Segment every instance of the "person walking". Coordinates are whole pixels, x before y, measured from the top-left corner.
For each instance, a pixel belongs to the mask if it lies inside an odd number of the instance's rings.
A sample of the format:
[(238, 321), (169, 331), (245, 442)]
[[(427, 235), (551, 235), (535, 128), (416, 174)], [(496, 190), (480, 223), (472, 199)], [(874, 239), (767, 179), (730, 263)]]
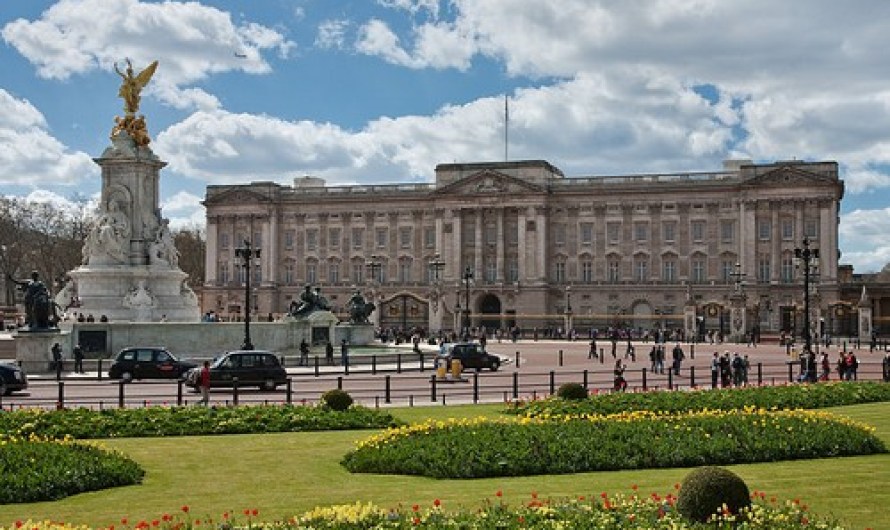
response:
[(718, 380), (720, 371), (720, 358), (718, 352), (714, 352), (710, 367), (711, 369), (711, 381), (712, 389), (717, 388), (718, 384)]
[[(328, 341), (325, 348), (325, 359), (327, 365), (334, 365), (334, 348), (332, 342)], [(308, 355), (307, 358), (308, 360)]]
[(301, 366), (307, 366), (309, 362), (309, 346), (305, 339), (302, 339), (299, 346), (300, 357), (299, 364)]
[(680, 375), (682, 361), (684, 360), (685, 354), (679, 342), (677, 342), (672, 352), (673, 366), (674, 374), (678, 376)]
[(208, 406), (209, 405), (210, 375), (210, 362), (205, 360), (198, 377), (199, 389), (202, 397), (199, 403), (204, 406)]
[(348, 345), (346, 339), (342, 339), (340, 348), (341, 362), (341, 366), (348, 367), (349, 360), (348, 359)]
[(624, 392), (627, 388), (627, 384), (626, 380), (623, 375), (625, 371), (625, 368), (623, 364), (621, 359), (617, 359), (615, 365), (613, 372), (614, 376), (614, 391)]
[(74, 360), (74, 369), (75, 373), (85, 373), (83, 366), (83, 352), (82, 348), (78, 342), (73, 348), (72, 352)]
[(59, 380), (61, 379), (62, 364), (62, 349), (61, 344), (57, 342), (52, 345), (51, 351), (53, 363), (53, 369), (56, 373), (56, 379)]

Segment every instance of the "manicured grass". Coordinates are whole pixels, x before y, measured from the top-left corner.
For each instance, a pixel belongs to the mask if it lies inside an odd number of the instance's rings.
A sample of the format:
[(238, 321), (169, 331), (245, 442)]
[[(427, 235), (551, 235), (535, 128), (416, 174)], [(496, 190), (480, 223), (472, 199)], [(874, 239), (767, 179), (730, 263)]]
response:
[[(335, 432), (171, 438), (105, 440), (103, 444), (133, 457), (146, 471), (145, 484), (79, 495), (58, 502), (0, 506), (0, 525), (8, 525), (21, 518), (49, 519), (97, 526), (120, 525), (120, 517), (127, 516), (130, 522), (155, 519), (189, 505), (192, 514), (219, 517), (223, 512), (257, 508), (263, 520), (287, 517), (319, 505), (372, 501), (381, 506), (421, 504), (427, 506), (438, 498), (447, 506), (464, 505), (472, 508), (501, 489), (507, 502), (527, 501), (532, 491), (544, 496), (598, 495), (602, 491), (630, 493), (635, 483), (641, 492), (668, 492), (687, 474), (687, 469), (647, 470), (471, 480), (438, 480), (420, 477), (349, 474), (337, 463), (356, 441), (367, 436), (367, 431)], [(815, 513), (836, 515), (853, 528), (890, 528), (890, 515), (882, 507), (890, 503), (890, 455), (729, 466), (753, 488), (783, 498), (801, 498)], [(499, 415), (500, 406), (451, 406), (393, 410), (397, 417), (408, 422), (424, 418), (470, 417)], [(884, 443), (890, 443), (890, 403), (880, 403), (830, 409), (875, 426)]]

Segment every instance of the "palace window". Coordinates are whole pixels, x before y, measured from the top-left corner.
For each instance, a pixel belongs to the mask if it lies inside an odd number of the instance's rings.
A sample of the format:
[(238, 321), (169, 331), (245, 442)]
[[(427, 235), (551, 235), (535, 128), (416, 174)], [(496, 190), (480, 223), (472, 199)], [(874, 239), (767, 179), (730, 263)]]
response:
[(584, 283), (593, 283), (593, 264), (590, 259), (586, 259), (581, 262), (581, 281)]
[(375, 231), (376, 247), (382, 249), (387, 247), (388, 230), (384, 227), (378, 227)]
[(704, 240), (706, 223), (702, 220), (696, 220), (691, 223), (691, 238), (693, 242), (698, 243), (702, 243)]
[(293, 285), (295, 281), (294, 270), (294, 266), (292, 262), (287, 262), (284, 266), (284, 276), (283, 280), (286, 285)]
[(507, 263), (507, 269), (508, 281), (513, 282), (519, 281), (519, 266), (517, 258), (508, 258)]
[(354, 262), (352, 265), (352, 275), (351, 273), (352, 281), (355, 285), (360, 285), (364, 283), (364, 264), (360, 262)]
[(793, 219), (786, 218), (781, 220), (781, 233), (783, 241), (790, 241), (794, 239), (794, 224)]
[(706, 270), (706, 266), (705, 259), (701, 258), (694, 258), (691, 263), (691, 279), (692, 283), (700, 284), (705, 282), (706, 276), (705, 272)]
[(664, 242), (669, 243), (675, 242), (676, 234), (676, 221), (668, 221), (663, 223), (663, 236)]
[(229, 267), (227, 262), (221, 262), (219, 265), (219, 278), (220, 282), (224, 284), (229, 283)]
[(412, 260), (408, 258), (399, 261), (399, 281), (402, 283), (408, 283), (412, 281), (411, 273), (412, 265)]
[(358, 250), (362, 249), (364, 246), (364, 228), (354, 227), (352, 230), (352, 248)]
[(339, 228), (329, 228), (329, 239), (328, 244), (331, 249), (340, 249), (341, 229)]
[(328, 282), (333, 285), (334, 284), (338, 284), (340, 280), (340, 264), (337, 262), (328, 262)]
[(609, 244), (618, 244), (620, 237), (620, 230), (621, 226), (620, 222), (608, 222), (607, 225), (607, 236)]
[(768, 220), (758, 220), (758, 235), (759, 239), (763, 241), (767, 241), (771, 239), (771, 222)]
[(295, 230), (286, 230), (284, 234), (284, 246), (286, 250), (293, 250), (294, 246), (295, 236)]
[(436, 232), (435, 227), (424, 227), (424, 244), (425, 248), (435, 248), (436, 238)]
[(593, 243), (594, 225), (591, 223), (581, 223), (580, 227), (581, 237), (581, 244), (584, 246), (591, 246)]
[(317, 262), (308, 262), (306, 266), (306, 283), (313, 284), (317, 283), (318, 278), (317, 277)]
[(230, 244), (230, 239), (229, 234), (223, 233), (224, 234), (220, 234), (220, 245), (221, 249), (228, 249)]
[(648, 240), (648, 223), (644, 222), (637, 222), (634, 226), (635, 240), (638, 242), (644, 242)]
[(566, 279), (566, 265), (564, 261), (558, 261), (555, 263), (554, 278), (555, 283), (565, 283)]
[(794, 279), (794, 273), (795, 269), (793, 259), (790, 255), (787, 255), (782, 258), (781, 271), (781, 282), (787, 284), (793, 283)]
[(734, 221), (730, 220), (721, 220), (721, 241), (724, 243), (732, 243), (734, 240), (735, 225)]
[(412, 246), (412, 227), (400, 227), (399, 232), (400, 248), (405, 249), (410, 249)]
[(636, 258), (634, 263), (635, 277), (635, 281), (639, 283), (643, 283), (649, 281), (649, 258), (642, 256)]
[(607, 267), (607, 281), (611, 283), (618, 283), (620, 280), (620, 262), (619, 258), (615, 257), (608, 258)]
[(676, 262), (674, 258), (667, 258), (663, 260), (662, 273), (662, 281), (666, 283), (676, 283)]
[(308, 229), (306, 232), (306, 251), (316, 251), (318, 247), (318, 229)]
[(735, 279), (734, 275), (735, 273), (735, 262), (732, 260), (723, 260), (721, 263), (721, 281), (726, 284), (734, 283)]
[(757, 279), (759, 283), (769, 283), (771, 275), (771, 265), (769, 256), (761, 256), (758, 260), (758, 272)]

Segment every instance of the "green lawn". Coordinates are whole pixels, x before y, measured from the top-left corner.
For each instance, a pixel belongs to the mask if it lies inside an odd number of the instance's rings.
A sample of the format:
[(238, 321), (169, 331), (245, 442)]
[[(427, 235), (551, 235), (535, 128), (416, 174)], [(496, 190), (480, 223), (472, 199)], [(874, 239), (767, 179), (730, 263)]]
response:
[[(486, 479), (466, 481), (375, 475), (351, 475), (339, 466), (340, 457), (368, 432), (350, 431), (340, 432), (105, 440), (102, 445), (120, 450), (138, 461), (147, 470), (145, 484), (80, 495), (57, 502), (0, 506), (0, 526), (10, 525), (19, 518), (45, 519), (98, 526), (118, 525), (125, 515), (132, 525), (142, 519), (150, 521), (189, 505), (192, 515), (219, 517), (226, 509), (240, 514), (245, 509), (258, 509), (262, 519), (284, 518), (319, 505), (371, 501), (383, 506), (428, 504), (439, 498), (447, 508), (459, 505), (474, 507), (500, 489), (509, 503), (528, 499), (532, 491), (542, 496), (598, 495), (601, 491), (629, 491), (632, 484), (638, 485), (641, 492), (667, 492), (688, 472), (684, 469), (609, 472), (576, 475)], [(890, 528), (890, 515), (877, 507), (890, 504), (890, 455), (732, 466), (733, 470), (746, 480), (751, 488), (786, 498), (800, 498), (818, 513), (836, 515), (853, 528)], [(394, 410), (396, 417), (409, 421), (430, 417), (471, 417), (497, 414), (500, 406), (451, 406)], [(838, 408), (833, 410), (875, 426), (882, 439), (890, 445), (890, 402)]]

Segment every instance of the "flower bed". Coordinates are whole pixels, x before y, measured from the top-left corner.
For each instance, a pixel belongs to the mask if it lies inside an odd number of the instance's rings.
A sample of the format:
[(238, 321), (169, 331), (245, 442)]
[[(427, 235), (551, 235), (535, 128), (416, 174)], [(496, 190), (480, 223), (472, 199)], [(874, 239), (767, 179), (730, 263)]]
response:
[(33, 502), (55, 500), (78, 493), (118, 486), (141, 483), (144, 472), (135, 462), (116, 452), (106, 450), (92, 444), (74, 442), (70, 439), (55, 440), (32, 436), (25, 438), (4, 435), (0, 435), (0, 504)]
[(890, 385), (877, 382), (833, 382), (829, 383), (699, 390), (689, 391), (657, 391), (637, 393), (612, 393), (596, 394), (581, 400), (568, 400), (553, 398), (536, 401), (511, 403), (506, 412), (534, 417), (548, 417), (566, 415), (595, 414), (609, 414), (632, 410), (645, 410), (665, 412), (683, 412), (695, 410), (731, 410), (751, 406), (769, 409), (785, 409), (802, 408), (813, 409), (864, 403), (890, 401)]
[(355, 405), (345, 411), (335, 411), (318, 406), (262, 405), (235, 407), (149, 407), (133, 409), (109, 409), (97, 411), (83, 408), (48, 411), (40, 409), (23, 409), (0, 415), (0, 431), (23, 436), (34, 434), (51, 437), (69, 436), (79, 439), (91, 438), (176, 436), (336, 430), (369, 429), (398, 425), (391, 414)]
[[(438, 499), (424, 507), (417, 505), (387, 509), (368, 503), (321, 507), (283, 521), (262, 523), (258, 509), (247, 509), (240, 513), (227, 512), (217, 517), (192, 517), (188, 506), (184, 506), (175, 514), (164, 514), (151, 521), (120, 521), (108, 526), (122, 530), (157, 528), (161, 530), (196, 528), (225, 528), (231, 530), (273, 528), (280, 530), (405, 529), (421, 528), (429, 530), (467, 528), (513, 530), (533, 528), (554, 528), (628, 530), (636, 529), (683, 530), (746, 528), (750, 530), (800, 530), (814, 528), (829, 530), (845, 530), (837, 521), (810, 513), (806, 506), (797, 501), (780, 502), (761, 493), (752, 494), (754, 501), (750, 510), (736, 515), (720, 514), (709, 524), (692, 523), (682, 518), (675, 508), (675, 492), (664, 495), (608, 495), (580, 496), (574, 499), (539, 499), (534, 492), (528, 501), (514, 507), (500, 500), (501, 493), (497, 491), (495, 500), (488, 500), (478, 509), (448, 509)], [(18, 521), (9, 528), (0, 526), (0, 530), (26, 529), (31, 530), (73, 530), (74, 526), (55, 521)], [(741, 519), (745, 520), (744, 526), (738, 525)]]
[(873, 433), (873, 428), (823, 412), (807, 411), (769, 411), (749, 408), (741, 411), (704, 411), (665, 415), (642, 411), (610, 415), (566, 416), (552, 419), (518, 418), (430, 421), (389, 430), (361, 441), (341, 462), (350, 472), (420, 475), (441, 478), (467, 478), (572, 473), (608, 470), (716, 465), (867, 454), (886, 452), (886, 447)]

